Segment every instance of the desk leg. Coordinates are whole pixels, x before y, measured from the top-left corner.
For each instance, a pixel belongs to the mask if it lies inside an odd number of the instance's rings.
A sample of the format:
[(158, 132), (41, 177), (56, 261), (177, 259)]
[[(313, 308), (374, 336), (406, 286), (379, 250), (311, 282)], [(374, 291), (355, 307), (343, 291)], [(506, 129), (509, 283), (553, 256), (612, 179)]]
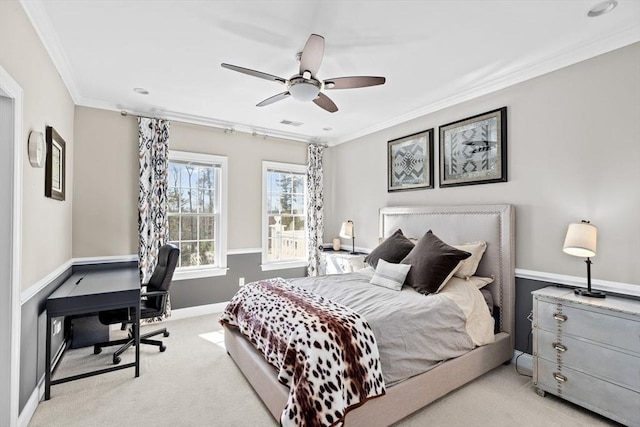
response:
[(45, 400), (50, 400), (51, 376), (51, 336), (52, 332), (51, 321), (52, 320), (47, 310), (46, 329), (46, 339), (45, 362)]
[(140, 343), (140, 299), (138, 299), (138, 303), (135, 312), (136, 313), (135, 318), (134, 330), (135, 354), (135, 377), (139, 377)]

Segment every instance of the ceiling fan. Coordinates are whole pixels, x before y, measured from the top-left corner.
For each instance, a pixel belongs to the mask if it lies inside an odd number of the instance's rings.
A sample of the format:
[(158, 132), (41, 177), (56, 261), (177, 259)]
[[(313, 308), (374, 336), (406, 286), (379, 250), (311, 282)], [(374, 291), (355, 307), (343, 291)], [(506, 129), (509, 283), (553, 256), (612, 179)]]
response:
[(299, 65), (299, 73), (287, 79), (262, 72), (225, 63), (220, 64), (225, 68), (253, 76), (277, 82), (287, 86), (286, 91), (268, 98), (257, 104), (258, 107), (269, 105), (289, 97), (302, 101), (312, 101), (318, 106), (331, 113), (338, 111), (336, 104), (320, 90), (325, 90), (359, 88), (385, 84), (385, 77), (362, 76), (339, 77), (322, 80), (317, 79), (317, 73), (322, 61), (324, 53), (324, 37), (311, 33), (302, 51), (296, 55)]

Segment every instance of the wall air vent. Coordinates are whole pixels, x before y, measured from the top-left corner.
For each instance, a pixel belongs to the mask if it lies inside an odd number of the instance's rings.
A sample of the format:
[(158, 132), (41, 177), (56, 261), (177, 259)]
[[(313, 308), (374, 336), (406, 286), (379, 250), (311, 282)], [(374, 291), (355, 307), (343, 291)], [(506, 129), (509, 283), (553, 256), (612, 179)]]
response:
[(288, 120), (284, 119), (286, 120), (283, 120), (279, 123), (281, 124), (298, 127), (299, 126), (300, 126), (304, 123), (300, 122), (297, 122)]

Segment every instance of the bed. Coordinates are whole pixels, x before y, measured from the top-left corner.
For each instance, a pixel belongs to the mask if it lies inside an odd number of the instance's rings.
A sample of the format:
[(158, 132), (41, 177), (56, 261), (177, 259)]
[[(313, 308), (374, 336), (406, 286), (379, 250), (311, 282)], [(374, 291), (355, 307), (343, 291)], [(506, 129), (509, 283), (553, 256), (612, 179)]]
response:
[[(388, 207), (379, 210), (379, 237), (384, 239), (400, 228), (407, 237), (418, 238), (430, 229), (444, 241), (450, 243), (483, 240), (488, 244), (477, 270), (476, 275), (495, 278), (493, 282), (486, 287), (490, 292), (495, 306), (499, 308), (499, 317), (496, 322), (496, 331), (493, 343), (477, 347), (461, 356), (445, 361), (427, 371), (387, 387), (385, 395), (371, 400), (348, 412), (344, 423), (348, 426), (388, 426), (439, 398), (511, 359), (513, 354), (515, 322), (514, 315), (514, 213), (512, 205), (478, 205), (472, 206)], [(277, 421), (280, 417), (289, 397), (289, 389), (278, 381), (276, 371), (253, 346), (235, 327), (225, 327), (225, 342), (227, 351)]]

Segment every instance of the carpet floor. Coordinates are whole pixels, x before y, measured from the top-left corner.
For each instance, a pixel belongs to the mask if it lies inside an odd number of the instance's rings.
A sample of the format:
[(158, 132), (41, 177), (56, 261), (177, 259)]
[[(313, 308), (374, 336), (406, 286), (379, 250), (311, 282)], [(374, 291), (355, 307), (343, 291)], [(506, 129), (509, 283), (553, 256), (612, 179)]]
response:
[[(223, 347), (222, 329), (217, 321), (217, 314), (197, 317), (164, 322), (172, 335), (163, 339), (167, 346), (166, 352), (160, 353), (157, 347), (141, 345), (141, 365), (139, 378), (134, 378), (133, 368), (52, 386), (50, 401), (41, 401), (30, 423), (29, 427), (106, 427), (128, 425), (143, 427), (256, 426), (278, 426)], [(453, 427), (462, 426), (520, 427), (532, 426), (615, 426), (619, 424), (550, 395), (544, 398), (535, 393), (530, 378), (517, 373), (513, 365), (501, 366), (397, 423), (394, 427), (441, 426)], [(54, 375), (56, 378), (111, 366), (112, 348), (105, 348), (100, 355), (93, 355), (92, 347), (66, 351)], [(130, 349), (123, 355), (121, 364), (133, 361), (134, 350)], [(158, 325), (143, 326), (142, 331), (157, 329)], [(112, 331), (112, 339), (123, 332)]]

